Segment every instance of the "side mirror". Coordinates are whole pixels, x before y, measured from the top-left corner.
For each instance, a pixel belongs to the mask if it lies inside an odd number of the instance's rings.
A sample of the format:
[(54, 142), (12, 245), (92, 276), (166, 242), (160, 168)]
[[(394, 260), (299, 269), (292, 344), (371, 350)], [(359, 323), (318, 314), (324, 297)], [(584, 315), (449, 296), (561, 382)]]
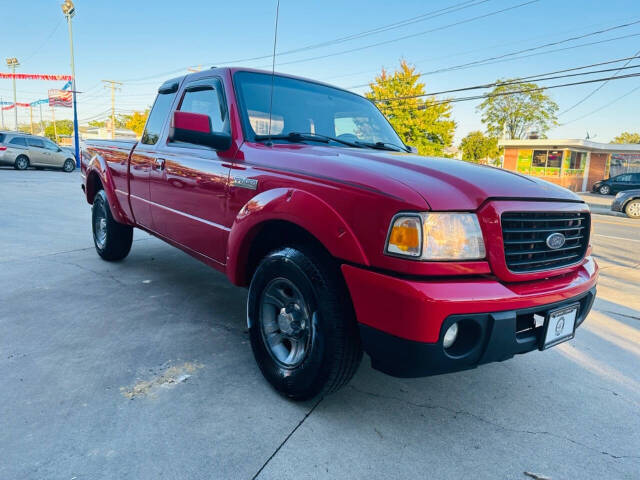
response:
[(211, 121), (208, 115), (189, 112), (174, 111), (168, 141), (179, 141), (211, 147), (216, 150), (227, 150), (231, 145), (231, 135), (223, 132), (212, 132)]
[(409, 152), (409, 153), (416, 154), (418, 153), (418, 149), (414, 146), (405, 145), (407, 148)]

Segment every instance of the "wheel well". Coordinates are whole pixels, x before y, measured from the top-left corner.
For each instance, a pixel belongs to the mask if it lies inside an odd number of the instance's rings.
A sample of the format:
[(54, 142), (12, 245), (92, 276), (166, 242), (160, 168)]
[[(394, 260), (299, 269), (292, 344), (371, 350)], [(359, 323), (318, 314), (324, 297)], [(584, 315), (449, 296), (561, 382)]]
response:
[(303, 228), (293, 223), (286, 221), (272, 220), (259, 225), (257, 230), (249, 241), (250, 243), (246, 264), (245, 276), (242, 282), (245, 286), (249, 284), (257, 267), (261, 260), (270, 252), (280, 247), (295, 245), (299, 245), (312, 248), (333, 259), (333, 257), (319, 240), (309, 232)]
[(91, 204), (93, 203), (93, 200), (96, 194), (99, 190), (103, 189), (103, 186), (99, 176), (94, 172), (92, 172), (87, 179), (86, 184), (87, 191), (86, 193), (88, 202)]

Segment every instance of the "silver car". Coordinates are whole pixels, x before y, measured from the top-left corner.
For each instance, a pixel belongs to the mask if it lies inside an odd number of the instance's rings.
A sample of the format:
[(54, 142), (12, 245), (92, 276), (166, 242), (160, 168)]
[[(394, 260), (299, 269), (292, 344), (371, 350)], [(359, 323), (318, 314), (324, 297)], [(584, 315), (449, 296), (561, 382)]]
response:
[(75, 168), (75, 157), (69, 152), (61, 148), (55, 143), (47, 138), (28, 134), (12, 132), (0, 132), (0, 165), (10, 165), (19, 170), (24, 170), (30, 167), (43, 168), (59, 168), (66, 172), (72, 172)]

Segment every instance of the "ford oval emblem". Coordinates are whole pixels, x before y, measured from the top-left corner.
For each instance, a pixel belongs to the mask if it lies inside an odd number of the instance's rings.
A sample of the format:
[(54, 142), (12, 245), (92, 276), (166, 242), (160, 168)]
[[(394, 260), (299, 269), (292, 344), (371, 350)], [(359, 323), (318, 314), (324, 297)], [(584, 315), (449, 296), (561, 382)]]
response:
[(565, 236), (561, 233), (556, 232), (549, 235), (546, 239), (546, 245), (551, 249), (559, 249), (564, 245), (566, 240)]

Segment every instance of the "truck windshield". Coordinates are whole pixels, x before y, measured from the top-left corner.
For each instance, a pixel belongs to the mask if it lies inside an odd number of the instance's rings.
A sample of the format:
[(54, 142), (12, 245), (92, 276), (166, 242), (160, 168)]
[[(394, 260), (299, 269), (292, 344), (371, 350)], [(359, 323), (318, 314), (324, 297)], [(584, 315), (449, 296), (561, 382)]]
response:
[[(276, 75), (273, 79), (273, 95), (271, 121), (271, 132), (269, 132), (269, 113), (271, 101), (272, 76), (268, 74), (240, 71), (235, 74), (234, 78), (246, 135), (250, 141), (264, 140), (266, 135), (270, 134), (275, 137), (273, 141), (315, 141), (338, 146), (351, 145), (360, 147), (385, 148), (396, 150), (405, 150), (403, 143), (381, 112), (368, 100), (356, 94), (316, 83)], [(331, 139), (339, 140), (331, 143)]]

